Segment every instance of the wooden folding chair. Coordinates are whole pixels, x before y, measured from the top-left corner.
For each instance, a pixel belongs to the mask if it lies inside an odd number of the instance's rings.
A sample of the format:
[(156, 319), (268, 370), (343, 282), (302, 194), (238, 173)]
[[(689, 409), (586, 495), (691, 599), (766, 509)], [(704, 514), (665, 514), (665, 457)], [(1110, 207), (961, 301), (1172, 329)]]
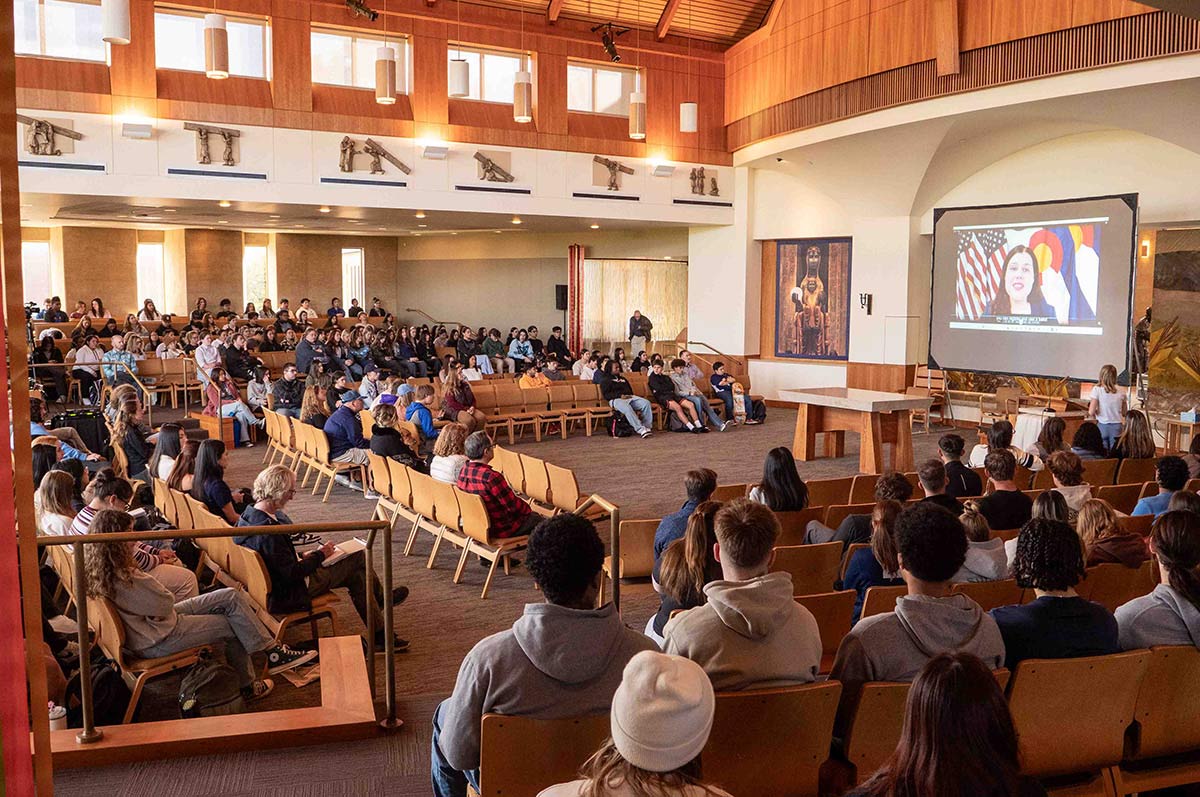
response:
[(462, 532), (468, 538), (463, 548), (454, 577), (454, 583), (459, 583), (469, 554), (475, 553), (485, 560), (490, 561), (491, 565), (481, 593), (481, 599), (486, 599), (499, 561), (504, 560), (505, 574), (509, 573), (509, 560), (512, 554), (526, 547), (529, 537), (525, 536), (505, 538), (494, 538), (491, 534), (490, 520), (481, 497), (454, 488), (459, 503)]
[(771, 572), (787, 572), (791, 575), (794, 595), (803, 595), (823, 593), (832, 591), (838, 578), (843, 551), (843, 543), (834, 541), (829, 543), (780, 547), (774, 549), (774, 557), (771, 567)]
[[(617, 578), (643, 578), (652, 576), (654, 561), (654, 536), (661, 519), (650, 520), (621, 520), (618, 532), (620, 543), (621, 560)], [(605, 557), (603, 565), (603, 575), (613, 580), (612, 555)], [(597, 605), (604, 605), (604, 579), (602, 576)]]
[(548, 473), (545, 461), (520, 453), (519, 457), (524, 478), (524, 491), (533, 510), (544, 516), (552, 516), (557, 511), (553, 504)]
[(1150, 651), (1139, 650), (1109, 655), (1069, 659), (1028, 659), (1020, 662), (1008, 686), (1008, 702), (1017, 733), (1023, 773), (1044, 781), (1060, 778), (1071, 783), (1071, 793), (1112, 793), (1111, 768), (1118, 766), (1123, 758), (1126, 732), (1134, 719), (1136, 702), (1150, 659)]
[(1131, 513), (1142, 492), (1143, 483), (1123, 484), (1102, 486), (1096, 489), (1095, 497), (1106, 502), (1115, 510), (1120, 513), (1127, 514)]
[(575, 410), (573, 387), (564, 381), (554, 383), (547, 389), (548, 403), (547, 409), (538, 413), (543, 429), (543, 433), (550, 424), (559, 423), (561, 438), (566, 440), (570, 423), (586, 420), (587, 412)]
[(843, 505), (832, 505), (827, 508), (824, 524), (832, 529), (837, 529), (845, 518), (851, 515), (868, 515), (874, 510), (875, 502), (866, 503)]
[(704, 768), (704, 780), (734, 795), (818, 795), (820, 765), (828, 758), (835, 716), (842, 688), (839, 682), (827, 681), (802, 686), (717, 694), (714, 720), (708, 741), (701, 755)]
[[(436, 516), (434, 484), (432, 477), (409, 468), (406, 469), (411, 491), (411, 509), (415, 516), (404, 550), (405, 557), (410, 554), (419, 529), (424, 529), (436, 538), (439, 532)], [(432, 553), (427, 567), (432, 568)]]
[(841, 567), (839, 573), (839, 580), (844, 580), (846, 575), (849, 564), (856, 553), (861, 550), (870, 548), (870, 543), (851, 543), (846, 548), (845, 554), (842, 559)]
[(838, 648), (842, 640), (850, 631), (852, 623), (852, 616), (856, 593), (853, 589), (833, 592), (795, 596), (796, 602), (807, 608), (817, 621), (821, 636), (822, 650), (821, 673), (829, 673)]
[(437, 527), (434, 543), (427, 564), (427, 568), (432, 568), (442, 541), (448, 541), (457, 548), (466, 549), (467, 541), (461, 531), (461, 521), (456, 488), (450, 484), (430, 479), (432, 488)]
[(748, 485), (744, 483), (740, 484), (718, 485), (709, 500), (723, 502), (727, 502), (739, 498), (745, 498), (748, 491)]
[(1156, 474), (1157, 458), (1144, 458), (1138, 459), (1130, 458), (1121, 460), (1117, 472), (1115, 484), (1126, 484), (1152, 482), (1156, 481)]
[(577, 382), (572, 384), (577, 412), (582, 412), (585, 423), (587, 437), (591, 436), (597, 422), (602, 422), (610, 416), (612, 412), (611, 408), (602, 398), (598, 384)]
[(276, 642), (281, 642), (287, 629), (297, 623), (308, 622), (313, 640), (318, 639), (317, 619), (328, 618), (334, 636), (339, 635), (335, 609), (341, 601), (332, 591), (312, 597), (309, 609), (282, 615), (274, 615), (267, 609), (271, 583), (270, 576), (261, 555), (257, 551), (230, 542), (228, 549), (229, 570), (232, 576), (243, 585), (258, 618), (271, 632)]
[[(523, 794), (533, 795), (548, 787), (575, 779), (581, 766), (608, 738), (610, 731), (610, 718), (608, 713), (593, 716), (550, 720), (487, 714), (482, 717), (480, 755), (480, 797), (506, 797)], [(532, 749), (537, 749), (537, 755), (529, 755)]]
[(1118, 459), (1101, 459), (1099, 460), (1082, 460), (1084, 472), (1083, 476), (1084, 482), (1092, 485), (1097, 488), (1115, 484)]
[(952, 593), (965, 595), (981, 606), (985, 612), (1001, 606), (1018, 605), (1024, 602), (1024, 590), (1018, 586), (1013, 578), (1004, 580), (975, 582), (962, 582), (954, 584), (952, 588)]
[(775, 547), (802, 545), (808, 523), (815, 520), (822, 521), (825, 515), (825, 507), (810, 506), (802, 510), (787, 512), (778, 512), (774, 513), (781, 526), (781, 532)]
[(323, 504), (327, 502), (337, 475), (358, 471), (360, 482), (365, 488), (368, 483), (366, 466), (349, 463), (342, 463), (333, 461), (330, 456), (330, 448), (328, 438), (324, 431), (313, 428), (309, 436), (313, 446), (312, 466), (317, 474), (312, 493), (314, 495), (318, 492), (322, 474), (328, 478), (327, 486), (322, 499)]
[(392, 495), (391, 473), (386, 458), (372, 452), (368, 452), (368, 470), (370, 477), (371, 488), (379, 495), (372, 518), (384, 520), (394, 523), (399, 507)]
[(849, 497), (848, 503), (855, 504), (875, 503), (875, 490), (880, 474), (859, 474), (854, 477)]
[(897, 599), (907, 594), (907, 586), (900, 586), (879, 586), (869, 587), (865, 594), (860, 619), (879, 614), (894, 612)]
[(1200, 689), (1195, 688), (1200, 681), (1200, 650), (1191, 645), (1183, 646), (1158, 646), (1150, 648), (1146, 671), (1138, 690), (1134, 713), (1135, 724), (1127, 739), (1126, 753), (1120, 766), (1113, 771), (1116, 794), (1120, 796), (1149, 792), (1200, 782)]
[(490, 466), (503, 475), (513, 490), (522, 495), (526, 494), (524, 469), (520, 454), (496, 445), (493, 450), (493, 459)]
[(855, 477), (844, 477), (806, 481), (809, 505), (813, 507), (850, 504), (850, 494)]
[(1086, 578), (1077, 588), (1078, 594), (1085, 599), (1101, 604), (1110, 611), (1115, 611), (1119, 606), (1153, 591), (1158, 582), (1155, 576), (1153, 561), (1148, 559), (1137, 568), (1131, 568), (1119, 563), (1106, 563), (1088, 567)]

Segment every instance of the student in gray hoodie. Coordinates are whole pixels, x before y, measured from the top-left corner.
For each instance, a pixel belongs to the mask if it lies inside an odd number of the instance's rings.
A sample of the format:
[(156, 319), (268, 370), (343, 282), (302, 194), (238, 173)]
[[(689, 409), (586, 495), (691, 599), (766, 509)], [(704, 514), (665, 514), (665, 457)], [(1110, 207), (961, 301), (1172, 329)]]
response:
[(714, 522), (716, 538), (715, 553), (724, 577), (703, 587), (708, 602), (674, 617), (665, 627), (665, 653), (687, 657), (704, 668), (717, 692), (796, 685), (815, 681), (823, 652), (819, 628), (813, 615), (794, 600), (791, 574), (784, 572), (769, 572), (781, 526), (773, 513), (764, 505), (745, 499), (734, 499), (717, 512)]
[(963, 526), (967, 537), (968, 545), (963, 565), (951, 580), (955, 582), (979, 582), (1005, 579), (1009, 577), (1010, 569), (1005, 545), (1003, 539), (991, 537), (989, 527), (975, 500), (968, 500), (959, 519)]
[(1159, 645), (1188, 645), (1200, 647), (1200, 574), (1196, 571), (1200, 564), (1200, 516), (1188, 511), (1167, 511), (1155, 522), (1151, 537), (1151, 550), (1157, 555), (1162, 581), (1152, 592), (1118, 607), (1115, 614), (1119, 629), (1119, 644), (1124, 651)]
[(897, 520), (895, 533), (901, 574), (908, 586), (908, 594), (898, 599), (894, 612), (863, 618), (840, 644), (829, 678), (843, 682), (843, 691), (834, 735), (843, 733), (863, 684), (872, 681), (912, 681), (929, 659), (943, 652), (963, 651), (979, 657), (990, 670), (1002, 666), (1005, 650), (997, 623), (967, 596), (950, 594), (952, 579), (964, 563), (967, 546), (966, 536), (960, 521), (943, 508), (921, 502), (905, 510)]
[(512, 629), (484, 638), (469, 652), (461, 665), (453, 694), (437, 708), (433, 721), (431, 779), (436, 797), (466, 797), (468, 782), (478, 791), (481, 718), (487, 713), (548, 719), (607, 713), (627, 662), (640, 651), (658, 649), (655, 643), (640, 633), (626, 628), (612, 603), (594, 609), (605, 551), (593, 524), (576, 515), (564, 514), (544, 521), (531, 535), (524, 563), (544, 594), (546, 603), (528, 604)]

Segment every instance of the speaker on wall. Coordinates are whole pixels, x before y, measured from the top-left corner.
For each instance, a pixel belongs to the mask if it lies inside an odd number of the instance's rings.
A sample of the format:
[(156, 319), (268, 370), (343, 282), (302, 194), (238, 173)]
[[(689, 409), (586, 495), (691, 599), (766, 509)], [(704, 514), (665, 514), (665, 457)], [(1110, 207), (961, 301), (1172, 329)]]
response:
[(564, 311), (568, 309), (568, 286), (565, 284), (556, 284), (555, 288), (556, 294), (556, 309), (560, 311)]

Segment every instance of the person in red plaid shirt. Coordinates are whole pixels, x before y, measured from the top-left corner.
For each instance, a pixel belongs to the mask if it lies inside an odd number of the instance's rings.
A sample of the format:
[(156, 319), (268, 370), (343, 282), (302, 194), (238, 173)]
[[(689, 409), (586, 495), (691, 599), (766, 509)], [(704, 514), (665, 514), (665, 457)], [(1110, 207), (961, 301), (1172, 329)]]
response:
[(518, 537), (530, 534), (542, 518), (531, 511), (529, 504), (517, 496), (503, 475), (489, 466), (493, 456), (493, 443), (485, 432), (477, 431), (467, 437), (464, 444), (464, 451), (469, 460), (462, 468), (457, 479), (456, 486), (465, 492), (481, 496), (489, 517), (493, 536), (500, 538)]

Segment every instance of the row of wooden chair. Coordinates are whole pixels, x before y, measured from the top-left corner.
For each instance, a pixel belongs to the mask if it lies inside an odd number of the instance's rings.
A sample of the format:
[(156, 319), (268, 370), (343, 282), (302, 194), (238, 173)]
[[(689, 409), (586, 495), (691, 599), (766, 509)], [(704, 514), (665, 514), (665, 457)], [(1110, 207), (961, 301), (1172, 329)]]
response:
[(322, 501), (327, 503), (337, 476), (358, 471), (359, 483), (366, 489), (368, 483), (366, 466), (334, 461), (331, 457), (328, 437), (323, 430), (285, 415), (264, 409), (264, 427), (268, 440), (264, 461), (271, 465), (277, 452), (280, 456), (280, 462), (289, 465), (297, 474), (301, 465), (305, 466), (303, 477), (299, 482), (300, 489), (307, 489), (309, 477), (314, 477), (312, 494), (317, 495), (323, 477), (328, 479)]
[[(1023, 772), (1044, 782), (1051, 794), (1128, 794), (1196, 782), (1200, 777), (1200, 722), (1200, 691), (1190, 687), (1200, 679), (1200, 652), (1193, 647), (1160, 647), (1111, 655), (1075, 659), (1022, 661), (1013, 674), (1001, 669), (994, 674), (1006, 694), (1018, 735)], [(887, 761), (899, 742), (910, 683), (868, 683), (854, 696), (838, 758), (830, 760), (834, 721), (843, 687), (835, 680), (794, 687), (718, 694), (713, 728), (701, 758), (704, 780), (732, 794), (784, 794), (802, 797), (839, 793), (865, 779)], [(552, 784), (574, 779), (582, 762), (603, 744), (609, 733), (609, 716), (544, 720), (488, 714), (482, 720), (481, 794), (488, 797), (521, 793), (533, 794)], [(536, 746), (538, 756), (527, 755)]]

